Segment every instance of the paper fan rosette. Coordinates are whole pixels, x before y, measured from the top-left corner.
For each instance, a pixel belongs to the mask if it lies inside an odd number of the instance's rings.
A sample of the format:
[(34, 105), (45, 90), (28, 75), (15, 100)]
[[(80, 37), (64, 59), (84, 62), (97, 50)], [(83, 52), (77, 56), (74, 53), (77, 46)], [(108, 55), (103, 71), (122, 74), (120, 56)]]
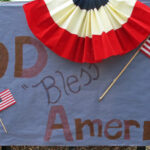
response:
[(141, 42), (145, 40), (150, 33), (150, 8), (142, 3), (136, 0), (36, 0), (23, 5), (29, 27), (35, 36), (41, 41), (49, 48), (53, 51), (60, 56), (75, 62), (85, 63), (83, 62), (91, 63), (95, 63), (112, 56), (118, 55), (122, 55), (136, 48)]

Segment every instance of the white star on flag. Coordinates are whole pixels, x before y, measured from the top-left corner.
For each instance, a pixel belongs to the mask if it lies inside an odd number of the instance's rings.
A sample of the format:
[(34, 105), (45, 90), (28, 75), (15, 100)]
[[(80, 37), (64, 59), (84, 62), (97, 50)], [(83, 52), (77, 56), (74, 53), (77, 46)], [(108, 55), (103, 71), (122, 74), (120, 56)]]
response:
[(149, 58), (150, 56), (150, 37), (147, 38), (147, 39), (141, 47), (140, 49), (141, 51), (142, 52), (148, 56)]

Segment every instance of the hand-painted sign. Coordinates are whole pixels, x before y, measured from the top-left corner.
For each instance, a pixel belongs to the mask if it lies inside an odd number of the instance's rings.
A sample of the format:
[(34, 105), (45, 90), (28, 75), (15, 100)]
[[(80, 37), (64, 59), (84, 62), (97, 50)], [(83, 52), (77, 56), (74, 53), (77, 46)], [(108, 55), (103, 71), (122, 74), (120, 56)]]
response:
[(98, 101), (100, 96), (110, 83), (132, 56), (134, 51), (126, 55), (114, 57), (97, 64), (84, 64), (74, 63), (59, 57), (49, 50), (33, 36), (27, 25), (21, 3), (0, 3), (0, 59), (0, 93), (6, 89), (10, 89), (17, 103), (6, 111), (1, 113), (9, 134), (5, 134), (3, 130), (0, 130), (0, 145), (64, 145), (68, 146), (109, 145), (150, 145), (150, 91), (150, 72), (149, 68), (150, 62), (149, 58), (140, 53), (104, 99), (100, 102)]

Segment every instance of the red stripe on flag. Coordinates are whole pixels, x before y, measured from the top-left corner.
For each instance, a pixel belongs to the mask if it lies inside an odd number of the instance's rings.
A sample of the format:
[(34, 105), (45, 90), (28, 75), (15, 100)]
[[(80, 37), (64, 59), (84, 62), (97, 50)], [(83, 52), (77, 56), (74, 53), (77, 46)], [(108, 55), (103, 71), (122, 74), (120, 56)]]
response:
[(14, 99), (9, 99), (11, 100), (3, 102), (0, 104), (0, 108), (12, 102), (14, 102)]
[(14, 98), (10, 95), (8, 96), (3, 98), (3, 100), (6, 100), (10, 98)]
[(150, 42), (146, 41), (145, 44), (148, 44), (146, 45), (150, 46)]
[(0, 109), (4, 108), (10, 105), (11, 104), (17, 103), (16, 102), (11, 100), (11, 101), (8, 102), (4, 104), (0, 107)]
[(146, 51), (150, 52), (150, 48), (149, 48), (145, 45), (143, 45), (143, 47)]
[(6, 95), (0, 96), (2, 98), (6, 98), (13, 95), (10, 94), (12, 93), (7, 93)]
[(4, 107), (0, 109), (0, 111), (1, 111), (15, 104), (17, 102), (11, 104), (7, 107)]
[(9, 91), (10, 90), (6, 90), (2, 92), (1, 91), (0, 96), (2, 96), (8, 93)]

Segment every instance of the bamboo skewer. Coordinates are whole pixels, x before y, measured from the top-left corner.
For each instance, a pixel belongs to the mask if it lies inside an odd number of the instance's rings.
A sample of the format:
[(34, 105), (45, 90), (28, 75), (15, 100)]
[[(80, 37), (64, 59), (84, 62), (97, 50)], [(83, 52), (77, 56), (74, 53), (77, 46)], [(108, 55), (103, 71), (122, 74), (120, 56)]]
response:
[(7, 133), (8, 133), (4, 124), (3, 123), (2, 119), (0, 117), (0, 122), (6, 134)]
[[(141, 49), (141, 47), (144, 45), (142, 44), (140, 47), (135, 53), (129, 61), (118, 75), (109, 86), (102, 95), (99, 99), (99, 101), (103, 101), (102, 100), (109, 91), (120, 77), (125, 71), (134, 59), (139, 53)], [(146, 40), (145, 38), (145, 41), (142, 43), (145, 43), (145, 42), (149, 37), (150, 39), (150, 36), (148, 36)]]
[(113, 81), (110, 85), (105, 91), (99, 99), (99, 101), (103, 101), (102, 100), (105, 96), (110, 90), (116, 82), (125, 71), (134, 59), (139, 53), (140, 52), (140, 48), (139, 48), (132, 57), (122, 70), (118, 75)]

